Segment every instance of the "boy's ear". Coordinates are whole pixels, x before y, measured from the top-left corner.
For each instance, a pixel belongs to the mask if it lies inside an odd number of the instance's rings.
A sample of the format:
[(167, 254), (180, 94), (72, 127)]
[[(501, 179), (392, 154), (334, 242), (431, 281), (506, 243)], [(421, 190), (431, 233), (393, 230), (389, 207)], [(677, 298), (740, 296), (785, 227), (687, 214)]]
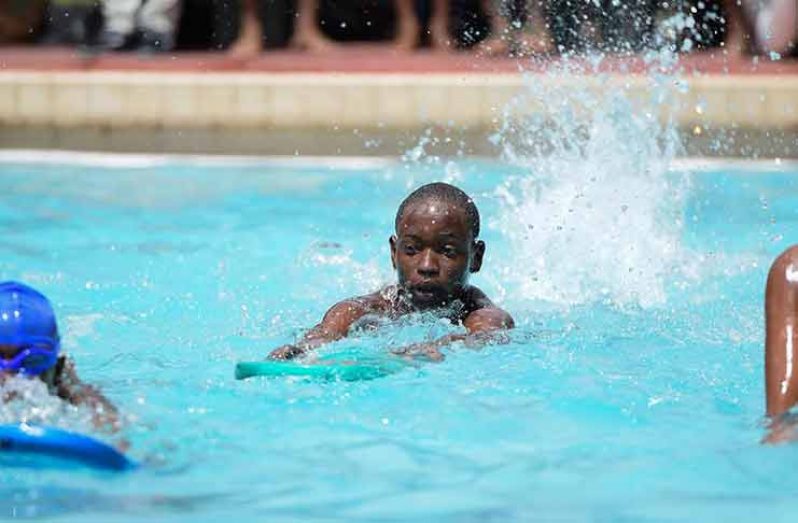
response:
[(396, 262), (397, 237), (393, 234), (389, 239), (391, 259), (393, 269), (396, 270), (397, 265)]
[(474, 242), (472, 258), (471, 263), (469, 269), (471, 273), (477, 273), (481, 268), (485, 251), (485, 245), (484, 241), (479, 240)]

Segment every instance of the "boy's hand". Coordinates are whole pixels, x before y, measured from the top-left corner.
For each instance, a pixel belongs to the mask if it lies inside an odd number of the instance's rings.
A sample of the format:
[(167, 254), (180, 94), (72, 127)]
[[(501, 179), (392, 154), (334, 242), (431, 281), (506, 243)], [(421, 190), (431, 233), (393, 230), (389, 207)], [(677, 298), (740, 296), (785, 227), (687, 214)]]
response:
[(305, 354), (306, 350), (298, 346), (294, 345), (285, 345), (274, 350), (268, 355), (268, 359), (277, 360), (290, 360)]
[(440, 342), (429, 342), (425, 343), (417, 343), (391, 351), (392, 353), (409, 359), (424, 359), (429, 361), (438, 362), (443, 361), (445, 358), (438, 346)]

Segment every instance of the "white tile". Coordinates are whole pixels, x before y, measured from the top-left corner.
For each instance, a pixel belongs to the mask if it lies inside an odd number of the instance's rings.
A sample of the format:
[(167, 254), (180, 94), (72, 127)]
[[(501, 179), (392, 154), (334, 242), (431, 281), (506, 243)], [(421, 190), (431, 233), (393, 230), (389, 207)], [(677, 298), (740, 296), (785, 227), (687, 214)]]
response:
[(53, 103), (51, 87), (49, 83), (38, 80), (20, 82), (17, 87), (17, 94), (16, 98), (17, 106), (17, 113), (23, 122), (33, 124), (45, 124), (53, 122)]
[(134, 83), (127, 86), (118, 86), (114, 88), (116, 94), (112, 96), (119, 96), (125, 101), (124, 110), (124, 115), (119, 121), (114, 123), (122, 126), (127, 125), (158, 126), (166, 121), (162, 112), (162, 95), (165, 88), (154, 81), (150, 83)]
[(273, 121), (274, 108), (272, 97), (272, 87), (268, 85), (258, 84), (253, 85), (249, 84), (239, 84), (236, 89), (236, 95), (234, 117), (230, 121), (230, 125), (257, 126), (269, 126)]
[(375, 125), (379, 126), (405, 128), (420, 124), (421, 120), (420, 113), (412, 83), (398, 83), (381, 84), (377, 90), (377, 108)]
[(116, 82), (96, 82), (91, 85), (89, 89), (88, 102), (88, 113), (90, 122), (96, 125), (110, 126), (114, 124), (127, 119), (127, 113), (126, 115), (128, 93), (126, 87)]
[(17, 123), (17, 113), (16, 86), (14, 82), (8, 81), (0, 81), (0, 122), (6, 124)]
[(197, 89), (199, 103), (197, 109), (197, 118), (206, 123), (217, 125), (231, 125), (231, 119), (236, 118), (237, 112), (237, 90), (235, 85), (229, 84), (198, 84)]
[(154, 95), (161, 103), (160, 119), (164, 126), (197, 126), (209, 123), (205, 118), (205, 113), (200, 112), (197, 86), (187, 82), (170, 82), (155, 89)]

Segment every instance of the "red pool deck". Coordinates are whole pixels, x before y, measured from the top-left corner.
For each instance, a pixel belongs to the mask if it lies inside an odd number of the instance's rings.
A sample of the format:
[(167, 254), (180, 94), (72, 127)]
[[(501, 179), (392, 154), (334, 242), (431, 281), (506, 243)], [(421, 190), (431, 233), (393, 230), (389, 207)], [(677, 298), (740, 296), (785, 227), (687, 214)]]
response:
[[(72, 48), (0, 47), (0, 71), (57, 72), (90, 72), (123, 71), (177, 73), (282, 73), (401, 74), (449, 73), (513, 74), (520, 72), (542, 72), (559, 63), (560, 58), (532, 58), (522, 59), (483, 57), (467, 52), (444, 53), (425, 51), (410, 53), (399, 53), (383, 46), (351, 45), (322, 54), (316, 54), (289, 50), (267, 51), (252, 59), (238, 59), (221, 52), (177, 52), (164, 55), (145, 56), (134, 53), (93, 54)], [(726, 75), (798, 75), (798, 59), (771, 60), (761, 57), (729, 56), (722, 50), (680, 56), (673, 69), (689, 74)], [(569, 60), (571, 64), (583, 64), (586, 71), (632, 74), (643, 74), (650, 68), (641, 57), (627, 58), (609, 57), (596, 64), (584, 60)]]

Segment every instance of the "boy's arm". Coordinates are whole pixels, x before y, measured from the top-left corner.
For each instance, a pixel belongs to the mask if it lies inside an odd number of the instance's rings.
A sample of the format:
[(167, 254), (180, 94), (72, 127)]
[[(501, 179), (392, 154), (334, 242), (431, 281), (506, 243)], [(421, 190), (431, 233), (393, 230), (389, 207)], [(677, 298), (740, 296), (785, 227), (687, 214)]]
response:
[(456, 342), (463, 342), (468, 348), (479, 348), (489, 344), (499, 344), (509, 342), (506, 331), (515, 327), (512, 315), (490, 303), (490, 305), (476, 310), (467, 315), (462, 322), (467, 332), (463, 334), (451, 334), (430, 342), (414, 344), (395, 351), (396, 354), (414, 357), (420, 357), (434, 361), (441, 361), (445, 358), (439, 349)]
[(307, 332), (299, 342), (282, 346), (272, 351), (267, 358), (271, 359), (286, 360), (295, 358), (323, 345), (346, 337), (352, 324), (370, 311), (368, 304), (361, 299), (350, 299), (338, 303), (328, 310), (320, 323)]
[(774, 262), (769, 272), (766, 289), (765, 306), (766, 342), (765, 352), (766, 412), (769, 417), (774, 418), (783, 414), (798, 402), (798, 363), (795, 352), (798, 348), (798, 246), (793, 246), (778, 257)]
[(97, 428), (107, 428), (116, 433), (120, 428), (119, 416), (115, 406), (93, 386), (82, 382), (77, 374), (73, 360), (66, 358), (58, 376), (57, 385), (57, 392), (58, 396), (74, 405), (88, 406), (92, 411), (93, 422)]
[(491, 304), (489, 306), (475, 310), (468, 315), (463, 322), (465, 327), (469, 334), (476, 335), (501, 332), (514, 328), (515, 324), (511, 315), (502, 309)]

